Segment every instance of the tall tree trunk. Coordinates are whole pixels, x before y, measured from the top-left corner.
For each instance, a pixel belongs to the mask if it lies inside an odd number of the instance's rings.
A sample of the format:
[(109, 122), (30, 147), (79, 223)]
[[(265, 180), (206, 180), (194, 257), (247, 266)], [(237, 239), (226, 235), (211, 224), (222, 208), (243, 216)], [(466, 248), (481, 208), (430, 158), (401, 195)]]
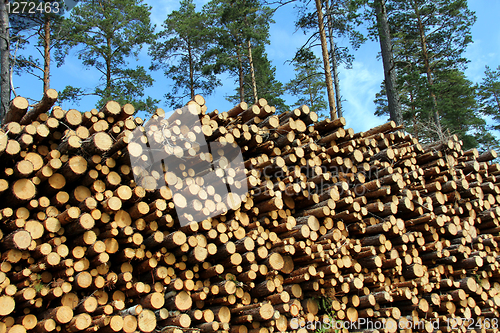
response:
[(330, 114), (331, 119), (336, 119), (337, 117), (336, 109), (335, 104), (335, 99), (333, 89), (333, 85), (328, 52), (325, 31), (323, 21), (323, 14), (322, 9), (321, 0), (315, 0), (317, 12), (318, 20), (318, 25), (320, 36), (322, 52), (323, 61), (325, 69), (325, 75), (327, 90), (329, 104), (329, 108)]
[(0, 73), (1, 78), (0, 91), (0, 121), (4, 121), (3, 120), (9, 108), (11, 90), (10, 89), (10, 62), (9, 58), (10, 54), (10, 50), (9, 21), (6, 4), (9, 0), (0, 0), (0, 68), (1, 66)]
[(385, 0), (375, 0), (375, 6), (379, 35), (384, 71), (384, 79), (386, 90), (390, 119), (394, 121), (397, 125), (401, 125), (403, 122), (403, 118), (398, 94), (396, 86), (396, 78), (390, 33), (385, 3)]
[(244, 79), (243, 62), (241, 56), (240, 52), (239, 54), (239, 49), (236, 50), (237, 54), (238, 64), (239, 84), (239, 88), (240, 102), (244, 102), (245, 98), (244, 89)]
[(189, 68), (189, 78), (190, 94), (190, 98), (193, 99), (194, 99), (195, 94), (194, 83), (194, 63), (193, 59), (191, 46), (189, 40), (187, 41)]
[(51, 62), (50, 55), (51, 38), (50, 33), (50, 17), (47, 15), (45, 15), (44, 30), (44, 72), (43, 74), (44, 92), (47, 91), (50, 87), (50, 60)]
[(441, 136), (442, 130), (440, 122), (439, 113), (437, 107), (437, 99), (435, 94), (432, 89), (433, 84), (432, 69), (430, 65), (428, 49), (427, 48), (427, 42), (423, 24), (421, 17), (419, 12), (418, 5), (415, 1), (411, 1), (417, 18), (419, 34), (424, 62), (429, 90), (432, 101), (433, 115), (436, 125)]
[(249, 39), (247, 42), (248, 53), (248, 57), (250, 68), (252, 84), (253, 94), (254, 100), (256, 104), (258, 100), (257, 89), (255, 74), (254, 66), (253, 62), (252, 53), (251, 43)]
[(334, 8), (334, 0), (332, 0), (332, 7), (330, 7), (329, 0), (325, 1), (326, 6), (327, 18), (328, 29), (330, 48), (330, 54), (332, 65), (333, 76), (333, 80), (335, 91), (337, 114), (339, 118), (343, 116), (341, 101), (340, 88), (339, 80), (338, 75), (338, 64), (336, 54), (336, 46), (334, 42), (333, 35), (333, 16), (330, 8)]
[(106, 97), (110, 97), (111, 79), (111, 60), (112, 56), (111, 45), (111, 39), (112, 38), (108, 37), (106, 38), (107, 44), (107, 50), (109, 53), (105, 55), (106, 69)]

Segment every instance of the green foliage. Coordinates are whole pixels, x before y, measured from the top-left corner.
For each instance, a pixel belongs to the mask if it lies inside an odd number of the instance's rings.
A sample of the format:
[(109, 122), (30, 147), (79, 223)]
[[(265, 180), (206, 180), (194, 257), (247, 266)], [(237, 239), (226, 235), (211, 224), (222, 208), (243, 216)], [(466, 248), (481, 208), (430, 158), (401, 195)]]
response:
[[(438, 71), (434, 78), (434, 83), (431, 88), (437, 99), (437, 108), (441, 117), (440, 121), (446, 135), (456, 134), (464, 143), (466, 149), (495, 143), (485, 140), (491, 136), (485, 136), (486, 130), (486, 123), (479, 113), (479, 108), (476, 98), (476, 89), (472, 82), (466, 79), (465, 75), (461, 70), (455, 69)], [(438, 140), (439, 136), (432, 122), (432, 101), (429, 96), (429, 88), (426, 84), (426, 79), (419, 75), (413, 80), (409, 79), (407, 87), (399, 76), (398, 81), (404, 94), (402, 101), (404, 121), (407, 131), (415, 135), (424, 142)], [(376, 115), (388, 115), (384, 86), (381, 91), (376, 97), (377, 110)], [(414, 81), (414, 85), (409, 84)]]
[[(24, 12), (19, 9), (19, 13), (12, 13), (9, 18), (11, 26), (11, 44), (13, 63), (13, 71), (19, 75), (25, 73), (32, 75), (42, 81), (46, 81), (44, 87), (48, 89), (50, 77), (50, 68), (52, 49), (58, 47), (65, 35), (61, 30), (61, 25), (63, 21), (64, 5), (64, 1), (52, 1), (50, 5), (46, 6), (49, 2), (38, 0), (28, 2)], [(22, 4), (20, 7), (14, 7), (14, 2), (22, 2), (18, 0), (11, 2), (11, 8), (24, 8)], [(36, 53), (31, 52), (30, 47), (34, 47), (37, 51)], [(50, 8), (50, 12), (45, 12), (45, 7)], [(30, 3), (35, 3), (34, 7)]]
[(442, 72), (437, 76), (433, 87), (436, 93), (439, 111), (441, 116), (441, 123), (443, 127), (449, 129), (453, 134), (457, 134), (460, 139), (463, 140), (465, 149), (473, 148), (478, 146), (477, 134), (482, 132), (486, 123), (478, 114), (478, 106), (475, 97), (475, 89), (471, 81), (467, 80), (463, 72), (459, 70), (449, 70)]
[[(257, 90), (259, 94), (259, 98), (263, 98), (267, 100), (268, 104), (275, 107), (279, 113), (286, 111), (288, 107), (280, 96), (284, 93), (285, 89), (282, 83), (275, 79), (275, 75), (276, 69), (268, 59), (263, 46), (258, 46), (252, 50), (253, 54), (253, 60), (255, 69), (256, 77)], [(244, 100), (249, 101), (253, 101), (252, 90), (252, 83), (249, 70), (245, 65), (244, 84)], [(234, 95), (227, 96), (227, 100), (237, 104), (240, 100), (239, 93)]]
[(200, 93), (210, 95), (217, 86), (221, 84), (214, 74), (207, 70), (210, 59), (205, 53), (213, 45), (214, 31), (208, 23), (206, 13), (196, 12), (193, 0), (181, 0), (180, 9), (169, 14), (163, 25), (164, 30), (159, 33), (156, 41), (149, 49), (154, 62), (150, 69), (163, 68), (166, 76), (174, 81), (171, 92), (164, 95), (171, 106), (179, 107), (187, 102), (184, 98), (193, 98), (195, 94)]
[(409, 56), (415, 61), (417, 66), (424, 66), (425, 60), (421, 34), (423, 32), (429, 58), (429, 64), (432, 72), (439, 69), (458, 68), (464, 69), (468, 60), (462, 56), (468, 44), (472, 43), (471, 28), (476, 19), (474, 12), (470, 11), (465, 0), (414, 0), (410, 1), (404, 0), (394, 0), (388, 3), (389, 20), (395, 44), (403, 44), (396, 53), (399, 61), (406, 61), (400, 57)]
[[(330, 323), (333, 323), (337, 320), (334, 310), (332, 308), (332, 299), (326, 296), (323, 296), (323, 297), (316, 299), (319, 305), (319, 308), (320, 312), (326, 314)], [(328, 333), (332, 332), (336, 333), (340, 333), (342, 331), (339, 329), (327, 328), (327, 325), (324, 325), (324, 326), (320, 328), (315, 330), (315, 333)], [(330, 328), (332, 326), (336, 327), (334, 325), (330, 324)]]
[(294, 64), (296, 75), (285, 87), (288, 92), (292, 95), (298, 97), (297, 101), (295, 102), (294, 107), (298, 107), (305, 104), (309, 106), (311, 111), (318, 113), (321, 116), (328, 116), (328, 106), (324, 96), (326, 93), (326, 85), (323, 79), (323, 73), (318, 71), (321, 67), (322, 63), (320, 59), (315, 56), (311, 51), (307, 51), (297, 58)]
[[(423, 140), (437, 140), (441, 135), (456, 134), (464, 143), (464, 148), (477, 147), (484, 138), (486, 122), (481, 118), (475, 98), (476, 91), (471, 82), (467, 80), (463, 72), (468, 61), (463, 55), (468, 44), (472, 42), (471, 28), (476, 19), (474, 13), (468, 9), (467, 2), (463, 0), (450, 1), (446, 0), (394, 0), (387, 3), (397, 78), (397, 84), (404, 122), (408, 130)], [(384, 86), (377, 95), (375, 101), (377, 109), (375, 115), (388, 115)], [(434, 115), (435, 110), (439, 115), (439, 120), (446, 133), (437, 133), (428, 122)]]
[(205, 55), (208, 59), (212, 59), (211, 65), (206, 67), (207, 72), (216, 74), (227, 73), (237, 81), (238, 85), (235, 95), (228, 96), (227, 100), (234, 102), (246, 101), (253, 102), (253, 84), (251, 74), (251, 67), (248, 49), (250, 46), (252, 54), (252, 63), (255, 73), (255, 81), (259, 98), (265, 98), (269, 104), (277, 107), (278, 111), (284, 111), (286, 106), (281, 96), (284, 91), (282, 84), (275, 79), (275, 67), (271, 65), (265, 52), (265, 45), (269, 43), (269, 25), (274, 22), (272, 18), (272, 11), (269, 7), (263, 6), (258, 0), (212, 0), (204, 7), (204, 11), (207, 15), (214, 29), (216, 44), (211, 47)]
[(85, 89), (66, 87), (62, 94), (64, 98), (78, 99), (85, 95), (96, 95), (100, 97), (99, 106), (111, 98), (122, 103), (132, 103), (137, 110), (145, 110), (151, 107), (148, 103), (154, 102), (151, 98), (144, 100), (144, 89), (152, 85), (153, 80), (142, 66), (129, 69), (129, 59), (133, 57), (138, 58), (142, 46), (153, 41), (153, 27), (150, 22), (150, 7), (144, 4), (142, 0), (82, 0), (71, 12), (70, 18), (63, 23), (62, 29), (67, 35), (64, 41), (64, 45), (58, 51), (59, 60), (68, 53), (71, 48), (78, 47), (77, 56), (85, 67), (92, 68), (100, 72), (102, 84), (89, 90)]
[(500, 130), (500, 66), (498, 66), (496, 70), (492, 70), (490, 67), (486, 66), (485, 72), (485, 76), (480, 84), (478, 88), (478, 94), (479, 102), (481, 107), (481, 111), (485, 114), (492, 117), (496, 124), (491, 127), (496, 130)]
[[(359, 4), (354, 0), (326, 0), (330, 1), (329, 12), (326, 12), (324, 16), (325, 21), (331, 18), (333, 33), (333, 38), (347, 38), (349, 41), (353, 50), (357, 50), (366, 40), (363, 34), (356, 29), (361, 23), (358, 12)], [(295, 23), (297, 29), (301, 29), (304, 34), (313, 33), (309, 39), (297, 52), (294, 60), (298, 57), (303, 50), (309, 50), (314, 46), (318, 45), (319, 41), (318, 21), (315, 7), (313, 2), (304, 1), (303, 3), (296, 6), (298, 10), (298, 17)], [(349, 47), (341, 47), (337, 45), (335, 49), (335, 54), (339, 64), (344, 64), (347, 68), (351, 68), (354, 57), (349, 51)], [(327, 21), (324, 27), (328, 27)]]

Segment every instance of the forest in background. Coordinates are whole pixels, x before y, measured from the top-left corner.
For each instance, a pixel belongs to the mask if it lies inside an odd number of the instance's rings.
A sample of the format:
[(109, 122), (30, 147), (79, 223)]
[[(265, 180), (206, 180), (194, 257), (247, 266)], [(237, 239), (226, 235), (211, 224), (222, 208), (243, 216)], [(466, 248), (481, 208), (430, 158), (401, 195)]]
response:
[[(151, 7), (141, 0), (81, 0), (77, 6), (63, 15), (46, 12), (45, 7), (35, 6), (39, 11), (33, 14), (11, 13), (17, 0), (8, 4), (2, 1), (0, 11), (2, 22), (0, 31), (1, 67), (1, 112), (5, 114), (9, 100), (15, 96), (15, 86), (10, 83), (20, 74), (30, 73), (42, 81), (44, 91), (50, 87), (51, 67), (64, 65), (66, 57), (76, 56), (82, 66), (95, 69), (100, 73), (99, 84), (94, 87), (77, 86), (71, 81), (59, 92), (60, 100), (76, 101), (87, 96), (98, 96), (100, 105), (110, 98), (122, 103), (133, 103), (137, 110), (152, 112), (160, 103), (174, 107), (181, 106), (196, 94), (209, 95), (223, 83), (221, 78), (229, 76), (234, 82), (224, 82), (235, 86), (234, 92), (226, 98), (235, 103), (242, 101), (252, 103), (259, 98), (264, 98), (280, 112), (305, 104), (324, 117), (349, 117), (349, 110), (344, 109), (338, 72), (340, 66), (349, 67), (353, 60), (353, 52), (368, 39), (379, 41), (385, 77), (375, 98), (376, 113), (405, 126), (407, 131), (424, 142), (438, 140), (454, 134), (464, 141), (465, 148), (485, 149), (498, 147), (496, 132), (500, 127), (500, 68), (486, 68), (482, 82), (471, 82), (464, 74), (468, 61), (463, 54), (472, 41), (471, 29), (477, 18), (465, 1), (427, 0), (331, 0), (266, 2), (255, 0), (211, 0), (199, 9), (192, 0), (182, 0), (178, 9), (169, 13), (161, 27), (155, 27), (151, 22)], [(276, 68), (265, 51), (270, 42), (269, 32), (275, 13), (285, 6), (295, 6), (298, 15), (292, 18), (297, 28), (309, 37), (302, 47), (290, 53), (290, 60), (295, 70), (295, 78), (288, 82), (279, 82), (276, 78)], [(166, 85), (154, 80), (150, 74), (158, 70), (174, 83), (164, 96), (146, 96), (143, 91), (154, 84)], [(147, 50), (151, 60), (147, 67), (135, 61), (141, 51)], [(64, 1), (30, 1), (53, 7), (64, 8)], [(282, 97), (287, 92), (297, 99), (288, 106)], [(33, 91), (27, 98), (38, 99), (41, 92)], [(339, 45), (340, 39), (349, 41), (349, 47)]]

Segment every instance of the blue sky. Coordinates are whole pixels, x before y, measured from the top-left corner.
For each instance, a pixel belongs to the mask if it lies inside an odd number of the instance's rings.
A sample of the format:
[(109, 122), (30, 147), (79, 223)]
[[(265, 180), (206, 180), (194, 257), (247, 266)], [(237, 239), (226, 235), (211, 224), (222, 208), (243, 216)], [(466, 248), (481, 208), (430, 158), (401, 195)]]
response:
[[(368, 41), (356, 51), (352, 69), (339, 68), (341, 93), (344, 100), (343, 108), (348, 127), (352, 127), (356, 131), (363, 131), (385, 122), (386, 119), (374, 116), (374, 96), (379, 90), (383, 77), (382, 62), (376, 58), (379, 51), (379, 43)], [(498, 13), (500, 13), (500, 0), (470, 0), (469, 5), (470, 9), (476, 12), (477, 20), (472, 29), (473, 43), (467, 49), (466, 56), (470, 61), (466, 74), (471, 81), (479, 83), (483, 76), (485, 65), (495, 68), (500, 64), (500, 26), (498, 22)], [(297, 15), (293, 3), (278, 9), (274, 17), (275, 22), (270, 29), (270, 44), (266, 48), (269, 59), (276, 68), (276, 78), (285, 84), (294, 77), (293, 67), (287, 63), (307, 38), (301, 31), (295, 32), (294, 21)], [(66, 85), (91, 88), (98, 83), (99, 75), (98, 71), (85, 69), (73, 53), (66, 60), (64, 65), (57, 69), (53, 63), (51, 87), (61, 92)], [(222, 77), (223, 85), (216, 90), (214, 94), (205, 97), (209, 111), (216, 109), (223, 111), (230, 109), (235, 105), (226, 101), (225, 96), (234, 92), (235, 84), (233, 78)], [(14, 76), (14, 84), (18, 95), (34, 98), (41, 98), (42, 83), (27, 75)], [(178, 0), (145, 0), (153, 8), (151, 19), (158, 29), (168, 13), (178, 8)], [(172, 83), (159, 71), (151, 73), (155, 80), (154, 86), (146, 90), (147, 95), (161, 99)], [(93, 108), (97, 98), (89, 97), (84, 99), (78, 104), (66, 102), (61, 106), (65, 108), (74, 108), (80, 111), (87, 111)], [(150, 66), (147, 49), (143, 49), (137, 62), (146, 67)], [(286, 104), (293, 105), (296, 97), (285, 95)], [(199, 9), (208, 1), (194, 0)], [(346, 45), (347, 41), (338, 39), (339, 45)], [(160, 106), (168, 111), (167, 105), (164, 101)], [(130, 64), (134, 64), (137, 59), (131, 59)], [(319, 55), (320, 50), (316, 48), (315, 53)]]

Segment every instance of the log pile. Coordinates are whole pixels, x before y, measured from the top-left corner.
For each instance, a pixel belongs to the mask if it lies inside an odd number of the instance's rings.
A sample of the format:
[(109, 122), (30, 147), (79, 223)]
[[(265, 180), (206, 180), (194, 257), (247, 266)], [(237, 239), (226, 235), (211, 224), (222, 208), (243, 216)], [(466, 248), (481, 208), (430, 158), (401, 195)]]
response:
[[(160, 108), (153, 117), (162, 127), (148, 126), (141, 118), (134, 118), (134, 107), (110, 101), (102, 108), (83, 113), (54, 106), (58, 94), (50, 89), (40, 103), (30, 108), (21, 96), (13, 100), (0, 136), (1, 171), (0, 234), (0, 332), (229, 332), (233, 333), (308, 332), (307, 322), (335, 320), (355, 322), (362, 318), (386, 324), (380, 331), (394, 332), (413, 323), (423, 323), (420, 331), (464, 331), (474, 319), (476, 331), (497, 332), (500, 303), (500, 165), (491, 163), (497, 156), (495, 152), (463, 151), (457, 138), (424, 145), (391, 122), (359, 134), (345, 127), (345, 119), (321, 120), (305, 106), (279, 115), (262, 99), (252, 106), (242, 103), (227, 112), (209, 111), (201, 95), (167, 118)], [(217, 176), (236, 189), (248, 185), (248, 195), (220, 197), (213, 193), (215, 179), (202, 178), (205, 169), (195, 168), (200, 158), (195, 136), (202, 133), (209, 143), (240, 146), (245, 169)], [(169, 162), (163, 174), (151, 173), (138, 179), (130, 159), (152, 160), (139, 143), (160, 145)], [(184, 111), (198, 116), (201, 125), (191, 127), (178, 121)], [(227, 162), (213, 150), (206, 160), (221, 165)], [(198, 213), (180, 216), (175, 208), (188, 206)], [(164, 146), (164, 139), (155, 141), (154, 131), (161, 131), (173, 144)], [(321, 298), (328, 299), (330, 308), (325, 315), (318, 305)], [(175, 176), (172, 165), (185, 173), (183, 179)], [(187, 200), (182, 191), (196, 196), (197, 200)], [(180, 218), (195, 222), (181, 225)], [(363, 326), (360, 331), (377, 331)]]

